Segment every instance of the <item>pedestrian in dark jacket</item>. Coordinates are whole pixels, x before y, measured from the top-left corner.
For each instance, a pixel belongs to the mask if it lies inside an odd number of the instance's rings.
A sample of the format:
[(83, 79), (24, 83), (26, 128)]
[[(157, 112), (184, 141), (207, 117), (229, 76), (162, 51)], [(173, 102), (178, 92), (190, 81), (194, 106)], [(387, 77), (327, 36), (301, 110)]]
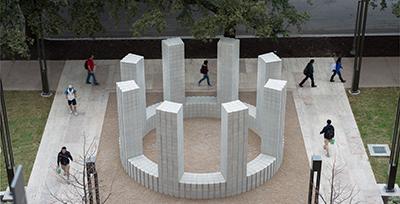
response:
[(335, 134), (333, 125), (331, 125), (331, 120), (328, 119), (327, 121), (327, 125), (324, 127), (320, 133), (320, 134), (324, 134), (324, 145), (323, 147), (326, 152), (327, 157), (329, 157), (329, 144), (334, 137)]
[(336, 62), (335, 65), (335, 69), (331, 71), (333, 72), (333, 73), (330, 79), (330, 82), (334, 82), (334, 78), (336, 74), (338, 75), (340, 80), (341, 80), (342, 83), (344, 83), (347, 81), (343, 79), (341, 74), (341, 70), (343, 70), (342, 64), (341, 61), (341, 57), (339, 57)]
[(73, 159), (69, 151), (67, 151), (66, 147), (62, 147), (61, 151), (58, 153), (57, 160), (57, 166), (59, 167), (61, 162), (61, 168), (62, 168), (64, 172), (64, 176), (68, 177), (67, 178), (68, 181), (69, 179), (69, 174), (70, 164), (69, 166), (70, 160), (73, 161)]
[(299, 86), (302, 87), (306, 80), (310, 78), (311, 80), (311, 87), (317, 87), (314, 82), (314, 76), (313, 78), (314, 69), (313, 67), (314, 59), (311, 59), (303, 71), (303, 73), (306, 77), (299, 83)]
[(199, 79), (198, 85), (200, 86), (202, 81), (204, 80), (208, 80), (207, 81), (208, 86), (211, 86), (208, 74), (209, 70), (208, 69), (208, 61), (206, 60), (205, 59), (201, 67), (200, 72), (202, 75), (203, 73), (203, 77), (200, 81)]

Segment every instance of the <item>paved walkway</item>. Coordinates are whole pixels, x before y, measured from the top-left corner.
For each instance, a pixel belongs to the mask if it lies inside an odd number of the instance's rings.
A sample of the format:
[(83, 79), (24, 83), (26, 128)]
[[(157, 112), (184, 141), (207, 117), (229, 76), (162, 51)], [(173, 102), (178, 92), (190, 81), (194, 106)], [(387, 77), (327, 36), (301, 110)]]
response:
[[(360, 87), (385, 87), (400, 86), (400, 57), (367, 57), (363, 59), (360, 77)], [(353, 72), (353, 68), (354, 58), (343, 58), (344, 76), (346, 80), (345, 87), (350, 88), (351, 87)]]
[[(381, 87), (400, 86), (400, 57), (367, 57), (363, 59), (360, 83), (360, 87)], [(3, 80), (5, 90), (41, 90), (41, 82), (38, 64), (36, 61), (0, 61), (0, 76)], [(204, 59), (185, 59), (185, 73), (186, 91), (193, 92), (216, 92), (216, 86), (208, 88), (203, 81), (203, 86), (198, 87), (197, 82), (203, 76), (199, 73), (199, 69)], [(257, 59), (253, 58), (245, 58), (240, 60), (240, 91), (256, 91), (257, 69)], [(162, 72), (160, 59), (152, 59), (150, 60), (145, 60), (145, 75), (147, 92), (162, 92)], [(66, 61), (49, 61), (48, 64), (48, 75), (51, 90), (56, 90), (62, 72)], [(347, 81), (345, 85), (351, 87), (353, 64), (353, 58), (343, 58), (344, 71), (343, 76)], [(210, 79), (212, 84), (216, 84), (217, 72), (216, 67), (217, 63), (216, 59), (209, 59)], [(83, 61), (75, 61), (67, 61), (70, 63), (75, 63), (77, 70), (82, 71), (83, 67)], [(106, 60), (110, 65), (119, 66), (119, 60)], [(320, 67), (324, 70), (328, 70), (328, 67)], [(119, 74), (119, 69), (114, 71)]]
[[(113, 65), (106, 61), (97, 61), (98, 67), (97, 76), (101, 86), (92, 86), (84, 83), (86, 75), (85, 71), (82, 67), (83, 62), (79, 61), (67, 61), (61, 76), (52, 107), (47, 122), (36, 158), (29, 181), (27, 189), (29, 203), (34, 204), (48, 203), (54, 200), (50, 194), (50, 192), (59, 198), (66, 198), (67, 196), (76, 195), (76, 189), (71, 185), (67, 185), (66, 181), (57, 176), (55, 171), (57, 158), (57, 154), (60, 150), (62, 146), (66, 146), (74, 158), (74, 162), (71, 165), (72, 174), (77, 170), (82, 171), (82, 166), (78, 163), (83, 160), (79, 158), (84, 155), (84, 139), (86, 139), (86, 149), (88, 150), (91, 143), (95, 143), (91, 151), (97, 151), (98, 142), (109, 96), (109, 91), (113, 85), (116, 77), (114, 73), (116, 69)], [(68, 110), (63, 91), (69, 84), (73, 84), (77, 88), (78, 98), (78, 116), (71, 115)], [(82, 174), (76, 173), (79, 179)], [(73, 203), (79, 201), (71, 201)]]
[[(342, 83), (332, 83), (328, 80), (330, 76), (329, 65), (335, 61), (331, 58), (318, 58), (314, 65), (317, 88), (310, 88), (310, 83), (305, 83), (304, 88), (301, 88), (296, 85), (303, 77), (302, 71), (310, 58), (294, 58), (290, 59), (284, 59), (284, 66), (289, 82), (289, 86), (293, 91), (293, 95), (308, 157), (310, 159), (313, 154), (322, 155), (322, 165), (321, 194), (328, 200), (330, 191), (330, 183), (332, 170), (334, 163), (336, 172), (342, 172), (335, 177), (336, 191), (345, 190), (341, 197), (343, 198), (354, 189), (354, 201), (365, 203), (377, 204), (382, 202), (381, 196), (365, 150), (361, 137)], [(323, 136), (319, 134), (327, 119), (331, 119), (336, 131), (335, 138), (337, 142), (331, 149), (331, 157), (329, 158), (324, 155), (324, 151), (322, 147), (323, 141)]]
[[(39, 65), (38, 61), (32, 60), (34, 61), (0, 61), (0, 76), (3, 80), (3, 85), (6, 90), (42, 90), (40, 71)], [(60, 79), (61, 74), (64, 68), (65, 61), (47, 61), (48, 74), (49, 86), (50, 90), (56, 90)]]

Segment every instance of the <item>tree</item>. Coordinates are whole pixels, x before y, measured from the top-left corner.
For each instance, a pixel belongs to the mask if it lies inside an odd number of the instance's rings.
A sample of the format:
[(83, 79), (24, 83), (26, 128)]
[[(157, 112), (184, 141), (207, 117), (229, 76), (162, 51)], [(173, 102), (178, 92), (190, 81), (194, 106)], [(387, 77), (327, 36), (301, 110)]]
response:
[[(93, 191), (99, 191), (100, 186), (94, 185), (90, 182), (91, 178), (90, 172), (96, 172), (95, 163), (95, 159), (96, 145), (95, 143), (96, 139), (93, 139), (88, 147), (85, 133), (83, 133), (83, 137), (82, 152), (80, 155), (76, 156), (74, 161), (76, 168), (71, 167), (70, 174), (71, 179), (69, 180), (64, 177), (61, 173), (57, 175), (57, 178), (67, 185), (65, 185), (57, 192), (49, 188), (46, 183), (47, 190), (54, 202), (51, 203), (73, 204), (82, 203), (82, 204), (93, 203)], [(103, 201), (97, 200), (96, 201), (97, 204), (105, 204), (108, 200), (111, 195), (113, 184), (112, 183), (108, 193)], [(53, 167), (53, 170), (56, 171), (57, 167)]]
[[(0, 35), (1, 39), (0, 43), (2, 52), (1, 53), (2, 57), (6, 56), (13, 58), (17, 57), (30, 58), (30, 46), (35, 43), (37, 47), (37, 54), (39, 63), (42, 82), (42, 95), (50, 95), (49, 86), (47, 76), (47, 67), (44, 44), (44, 39), (47, 34), (58, 34), (67, 30), (72, 30), (78, 35), (85, 34), (92, 35), (97, 32), (100, 32), (102, 27), (99, 18), (103, 4), (103, 0), (26, 0), (22, 1), (16, 0), (6, 0), (0, 2), (0, 15), (1, 19), (0, 28)], [(69, 16), (62, 15), (63, 11), (68, 11)]]
[(357, 198), (359, 191), (354, 185), (347, 184), (345, 180), (341, 176), (344, 170), (344, 166), (341, 167), (336, 165), (336, 156), (332, 163), (329, 167), (330, 167), (330, 173), (326, 176), (329, 186), (324, 194), (320, 193), (319, 196), (320, 200), (325, 204), (340, 204), (344, 203), (353, 204), (361, 203)]
[(392, 14), (399, 18), (400, 16), (400, 0), (371, 0), (370, 4), (373, 9), (380, 7), (381, 9), (382, 10), (387, 8), (388, 6), (388, 4), (390, 4), (392, 8)]
[(178, 22), (182, 25), (190, 29), (194, 37), (200, 39), (206, 39), (211, 38), (219, 34), (222, 34), (227, 37), (235, 37), (237, 28), (242, 25), (249, 31), (260, 37), (275, 37), (278, 35), (287, 35), (289, 26), (296, 26), (300, 29), (300, 25), (308, 19), (308, 15), (304, 12), (298, 12), (294, 6), (290, 5), (288, 0), (210, 0), (162, 0), (160, 1), (150, 0), (145, 1), (146, 8), (142, 16), (137, 21), (133, 23), (133, 29), (134, 35), (139, 35), (149, 28), (156, 28), (157, 32), (162, 32), (166, 26), (166, 17), (170, 15), (175, 15)]
[[(27, 39), (25, 35), (25, 20), (20, 6), (17, 1), (6, 0), (4, 1), (0, 1), (0, 17), (1, 21), (0, 26), (0, 39), (1, 53), (2, 57), (7, 56), (21, 56), (26, 57), (29, 51), (28, 44), (30, 43)], [(9, 14), (13, 13), (13, 15)]]

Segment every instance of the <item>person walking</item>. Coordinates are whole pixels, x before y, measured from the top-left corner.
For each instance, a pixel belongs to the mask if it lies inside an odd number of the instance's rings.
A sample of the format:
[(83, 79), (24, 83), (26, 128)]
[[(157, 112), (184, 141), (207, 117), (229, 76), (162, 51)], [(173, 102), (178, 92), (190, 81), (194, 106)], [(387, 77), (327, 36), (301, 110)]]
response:
[(91, 77), (93, 82), (92, 84), (95, 85), (99, 85), (99, 84), (96, 79), (94, 74), (96, 66), (94, 62), (94, 56), (93, 54), (86, 60), (85, 65), (85, 69), (87, 69), (88, 73), (86, 80), (86, 84), (91, 84), (90, 81), (90, 79)]
[(200, 86), (202, 81), (204, 80), (208, 80), (207, 81), (208, 86), (211, 86), (208, 74), (209, 70), (208, 69), (208, 61), (206, 60), (205, 59), (201, 67), (200, 72), (202, 75), (203, 73), (203, 78), (198, 82), (198, 86)]
[(331, 120), (328, 119), (327, 121), (327, 125), (324, 127), (320, 133), (320, 134), (324, 134), (324, 143), (323, 147), (326, 152), (326, 156), (329, 157), (329, 143), (331, 143), (334, 137), (335, 133), (334, 132), (334, 128), (332, 124), (331, 126)]
[(70, 175), (69, 171), (70, 167), (69, 162), (70, 164), (70, 160), (73, 161), (73, 159), (69, 151), (68, 152), (65, 146), (63, 147), (62, 147), (60, 152), (58, 153), (57, 160), (57, 167), (59, 168), (61, 162), (61, 168), (62, 168), (64, 172), (64, 176), (68, 177), (67, 178), (68, 181), (69, 179), (69, 175)]
[(76, 98), (77, 97), (76, 90), (72, 85), (69, 85), (67, 89), (66, 89), (64, 93), (67, 100), (68, 105), (70, 109), (70, 113), (76, 115), (78, 115), (76, 105), (77, 105)]
[(306, 77), (299, 83), (299, 86), (302, 87), (306, 80), (310, 78), (311, 80), (311, 87), (317, 87), (317, 85), (315, 85), (314, 81), (313, 72), (314, 74), (313, 62), (314, 64), (314, 59), (311, 59), (303, 71), (303, 73)]
[(339, 80), (340, 79), (342, 83), (344, 83), (347, 81), (343, 79), (341, 74), (341, 70), (343, 70), (343, 69), (342, 65), (341, 60), (343, 58), (339, 57), (336, 62), (335, 65), (335, 69), (332, 70), (333, 73), (330, 79), (330, 82), (334, 82), (334, 78), (336, 74), (339, 76)]

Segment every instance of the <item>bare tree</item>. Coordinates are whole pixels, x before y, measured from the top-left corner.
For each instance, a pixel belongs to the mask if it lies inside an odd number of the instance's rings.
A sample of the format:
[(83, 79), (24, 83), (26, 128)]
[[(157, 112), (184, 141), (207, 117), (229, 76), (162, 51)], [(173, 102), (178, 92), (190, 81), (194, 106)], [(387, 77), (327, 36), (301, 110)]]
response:
[[(83, 139), (82, 154), (77, 157), (73, 162), (79, 167), (75, 168), (71, 166), (70, 175), (71, 180), (66, 178), (61, 174), (57, 174), (58, 179), (62, 180), (62, 183), (68, 184), (62, 187), (62, 191), (55, 192), (50, 190), (46, 183), (46, 187), (50, 195), (54, 200), (53, 203), (73, 204), (80, 203), (85, 204), (89, 203), (93, 203), (92, 191), (100, 192), (99, 191), (100, 186), (96, 185), (92, 188), (91, 182), (87, 179), (92, 179), (88, 176), (90, 176), (92, 172), (96, 172), (95, 165), (87, 165), (95, 161), (96, 147), (94, 138), (86, 149), (87, 144), (86, 137), (83, 132)], [(103, 203), (102, 204), (106, 203), (111, 195), (112, 187), (111, 184), (110, 190), (104, 200), (99, 203)], [(56, 165), (52, 168), (56, 171)]]
[(328, 177), (327, 177), (329, 185), (328, 191), (323, 193), (320, 192), (319, 196), (320, 200), (321, 201), (326, 204), (340, 204), (344, 203), (349, 204), (353, 204), (362, 203), (355, 198), (359, 194), (359, 190), (356, 190), (355, 185), (352, 185), (347, 183), (341, 182), (344, 180), (340, 179), (340, 178), (344, 170), (343, 166), (338, 166), (336, 163), (336, 159), (335, 157), (331, 165), (329, 165), (330, 169), (330, 173)]

